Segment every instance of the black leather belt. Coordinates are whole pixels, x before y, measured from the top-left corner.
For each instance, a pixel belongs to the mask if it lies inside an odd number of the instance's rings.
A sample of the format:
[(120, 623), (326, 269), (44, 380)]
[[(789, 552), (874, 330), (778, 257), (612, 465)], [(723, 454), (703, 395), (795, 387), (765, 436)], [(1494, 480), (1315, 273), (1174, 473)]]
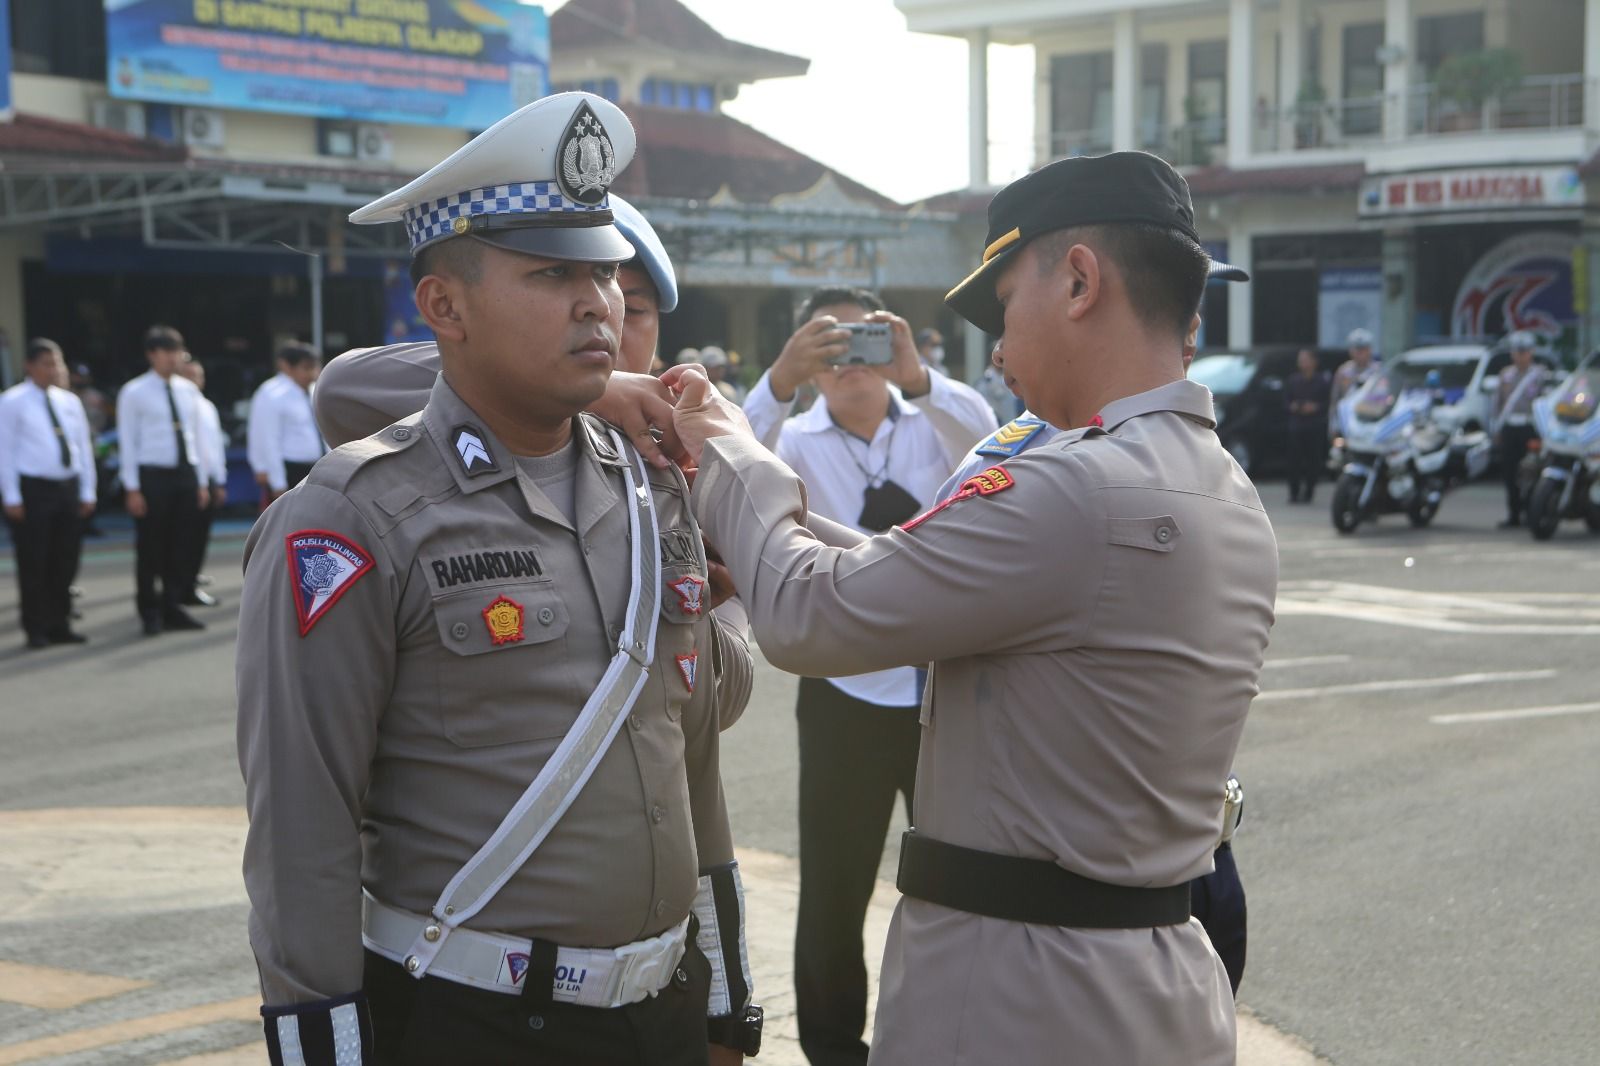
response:
[(1186, 923), (1191, 915), (1189, 884), (1158, 888), (1137, 888), (1103, 883), (1073, 874), (1050, 861), (995, 854), (932, 840), (910, 828), (902, 837), (897, 886), (904, 895), (974, 914), (1032, 924), (1080, 928), (1145, 928)]

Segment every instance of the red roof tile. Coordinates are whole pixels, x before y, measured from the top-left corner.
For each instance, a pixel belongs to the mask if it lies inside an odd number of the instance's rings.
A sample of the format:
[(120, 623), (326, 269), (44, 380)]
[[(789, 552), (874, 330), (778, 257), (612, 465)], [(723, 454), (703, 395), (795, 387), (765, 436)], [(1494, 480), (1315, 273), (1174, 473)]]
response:
[(643, 42), (694, 56), (715, 56), (768, 66), (775, 74), (803, 74), (809, 67), (810, 60), (729, 40), (677, 0), (571, 0), (550, 17), (552, 52), (559, 53), (623, 44)]
[(635, 125), (638, 141), (635, 157), (614, 186), (623, 196), (709, 200), (725, 186), (739, 202), (766, 205), (778, 196), (803, 192), (815, 186), (825, 175), (831, 175), (845, 193), (866, 208), (896, 210), (901, 205), (728, 115), (632, 105), (625, 108)]
[(0, 123), (0, 160), (6, 165), (26, 164), (49, 159), (66, 159), (121, 163), (142, 162), (155, 163), (184, 161), (189, 155), (184, 147), (136, 137), (98, 127), (26, 114), (17, 114), (12, 122)]

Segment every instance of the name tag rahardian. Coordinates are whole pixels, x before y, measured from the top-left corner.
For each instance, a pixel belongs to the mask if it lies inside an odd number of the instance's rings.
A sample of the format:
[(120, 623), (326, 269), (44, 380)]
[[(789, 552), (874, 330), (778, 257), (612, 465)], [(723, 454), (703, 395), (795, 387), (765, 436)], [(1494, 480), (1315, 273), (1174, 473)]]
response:
[(429, 565), (439, 589), (477, 583), (525, 578), (542, 578), (545, 572), (536, 550), (531, 548), (486, 550), (464, 553), (430, 561)]

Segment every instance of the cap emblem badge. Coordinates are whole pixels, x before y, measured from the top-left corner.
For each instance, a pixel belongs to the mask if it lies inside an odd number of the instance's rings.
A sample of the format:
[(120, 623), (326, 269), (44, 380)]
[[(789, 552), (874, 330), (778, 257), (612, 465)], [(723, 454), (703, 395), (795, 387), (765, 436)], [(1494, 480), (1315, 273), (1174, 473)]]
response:
[(560, 182), (563, 192), (575, 201), (587, 205), (594, 205), (604, 199), (616, 173), (614, 147), (602, 124), (588, 104), (584, 103), (579, 107), (562, 140), (559, 153), (561, 161)]

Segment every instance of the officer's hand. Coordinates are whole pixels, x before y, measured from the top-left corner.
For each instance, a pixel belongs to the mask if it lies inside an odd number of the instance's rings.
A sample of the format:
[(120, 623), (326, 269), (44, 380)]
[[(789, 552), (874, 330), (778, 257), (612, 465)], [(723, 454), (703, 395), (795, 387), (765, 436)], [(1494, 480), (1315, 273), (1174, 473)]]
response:
[(740, 1066), (745, 1059), (741, 1051), (716, 1044), (709, 1044), (709, 1051), (708, 1066)]
[(146, 517), (148, 509), (146, 501), (141, 491), (135, 490), (129, 490), (125, 496), (125, 504), (128, 514), (135, 519), (140, 519)]
[(202, 511), (208, 509), (210, 501), (210, 493), (208, 487), (203, 485), (197, 488), (196, 495), (198, 509)]
[(96, 505), (94, 502), (82, 501), (79, 506), (79, 510), (80, 518), (86, 519), (93, 515), (96, 509)]
[(257, 485), (265, 489), (269, 487), (269, 476), (264, 472), (255, 473), (255, 480)]
[(786, 344), (769, 372), (769, 384), (776, 399), (783, 404), (793, 400), (798, 387), (822, 372), (831, 371), (830, 360), (843, 356), (850, 348), (850, 333), (838, 328), (838, 321), (832, 316), (820, 316), (810, 320), (797, 329)]
[(899, 388), (908, 399), (926, 395), (931, 389), (931, 371), (918, 354), (909, 323), (903, 318), (886, 311), (876, 311), (865, 316), (868, 322), (888, 323), (891, 327), (891, 341), (893, 360), (887, 367), (879, 368), (878, 372)]
[(652, 376), (618, 371), (612, 374), (603, 397), (588, 408), (589, 412), (615, 426), (625, 434), (649, 463), (663, 469), (682, 456), (682, 449), (673, 426), (673, 396), (666, 386)]
[(25, 520), (25, 507), (21, 504), (15, 505), (7, 505), (3, 508), (6, 516), (10, 521), (19, 523)]
[(227, 498), (226, 486), (218, 485), (211, 490), (211, 504), (213, 508), (219, 508), (225, 505)]
[(741, 409), (723, 397), (710, 382), (701, 367), (681, 365), (670, 369), (660, 379), (678, 396), (672, 418), (681, 444), (688, 456), (689, 464), (698, 468), (705, 442), (712, 437), (742, 434), (753, 438), (753, 433)]

